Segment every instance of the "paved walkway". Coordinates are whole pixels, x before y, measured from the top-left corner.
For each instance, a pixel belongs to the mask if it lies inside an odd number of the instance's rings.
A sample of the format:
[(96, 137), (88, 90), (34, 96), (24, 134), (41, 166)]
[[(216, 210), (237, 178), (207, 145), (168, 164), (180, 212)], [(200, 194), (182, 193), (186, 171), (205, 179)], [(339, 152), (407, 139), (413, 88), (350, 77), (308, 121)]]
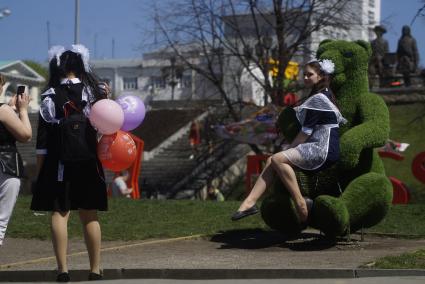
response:
[[(425, 248), (425, 240), (410, 240), (366, 235), (365, 240), (360, 242), (360, 235), (353, 235), (351, 242), (343, 241), (331, 244), (319, 238), (317, 233), (313, 232), (303, 234), (302, 238), (295, 240), (286, 240), (278, 233), (255, 230), (246, 230), (223, 233), (208, 238), (199, 236), (162, 240), (151, 240), (139, 242), (103, 242), (102, 263), (106, 279), (131, 278), (215, 279), (266, 279), (289, 278), (350, 278), (374, 276), (394, 276), (425, 275), (425, 270), (386, 271), (365, 269), (359, 269), (359, 266), (370, 263), (380, 257), (399, 254)], [(0, 281), (28, 281), (32, 279), (47, 280), (54, 278), (55, 259), (52, 250), (50, 241), (15, 239), (7, 239), (0, 249)], [(88, 260), (83, 241), (73, 239), (69, 245), (69, 256), (68, 260), (72, 278), (76, 280), (84, 280), (87, 274)]]

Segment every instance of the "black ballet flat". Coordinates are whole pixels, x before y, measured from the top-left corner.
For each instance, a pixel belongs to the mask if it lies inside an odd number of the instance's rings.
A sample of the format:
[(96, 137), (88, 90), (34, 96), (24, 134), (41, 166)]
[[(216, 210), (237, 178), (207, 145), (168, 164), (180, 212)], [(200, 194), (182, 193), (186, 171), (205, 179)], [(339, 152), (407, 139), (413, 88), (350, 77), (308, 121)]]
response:
[(234, 213), (231, 217), (232, 222), (233, 221), (236, 221), (249, 216), (252, 215), (257, 214), (259, 211), (256, 205), (253, 205), (253, 206), (247, 209), (242, 211), (238, 211)]
[(68, 272), (61, 272), (63, 273), (59, 273), (56, 278), (56, 282), (70, 282), (70, 277)]
[(90, 281), (94, 281), (101, 280), (103, 279), (103, 275), (102, 274), (98, 274), (93, 272), (90, 272), (88, 276), (88, 280)]

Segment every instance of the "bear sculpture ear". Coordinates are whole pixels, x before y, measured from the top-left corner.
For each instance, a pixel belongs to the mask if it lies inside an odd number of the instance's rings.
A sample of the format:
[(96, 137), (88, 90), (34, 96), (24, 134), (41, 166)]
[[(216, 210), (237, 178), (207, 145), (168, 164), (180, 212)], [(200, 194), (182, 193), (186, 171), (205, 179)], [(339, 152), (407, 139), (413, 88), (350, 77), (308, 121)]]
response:
[(366, 50), (366, 51), (369, 58), (372, 54), (372, 51), (370, 43), (367, 42), (363, 40), (357, 40), (356, 43), (358, 44)]
[(334, 41), (330, 39), (326, 39), (324, 40), (319, 43), (319, 47), (327, 43), (333, 42)]

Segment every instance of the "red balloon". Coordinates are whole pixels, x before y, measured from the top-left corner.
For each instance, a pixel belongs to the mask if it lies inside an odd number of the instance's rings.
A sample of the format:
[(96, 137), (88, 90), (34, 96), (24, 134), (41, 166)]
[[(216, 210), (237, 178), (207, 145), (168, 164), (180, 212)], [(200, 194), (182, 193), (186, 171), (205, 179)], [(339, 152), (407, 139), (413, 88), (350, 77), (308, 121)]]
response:
[(116, 172), (124, 170), (128, 168), (132, 165), (136, 158), (137, 151), (135, 142), (128, 133), (119, 130), (116, 133), (108, 135), (103, 135), (98, 144), (97, 149), (97, 153), (100, 160), (103, 166), (108, 169)]

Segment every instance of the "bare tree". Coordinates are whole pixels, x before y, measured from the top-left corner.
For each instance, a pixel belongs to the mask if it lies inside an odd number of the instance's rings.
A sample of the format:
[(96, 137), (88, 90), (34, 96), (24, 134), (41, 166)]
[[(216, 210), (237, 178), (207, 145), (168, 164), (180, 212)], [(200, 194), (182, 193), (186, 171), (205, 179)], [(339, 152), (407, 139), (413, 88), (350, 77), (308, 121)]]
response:
[[(243, 70), (247, 70), (251, 75), (265, 90), (265, 103), (269, 98), (272, 102), (279, 103), (279, 99), (285, 91), (284, 80), (284, 73), (289, 61), (295, 57), (311, 52), (312, 40), (312, 34), (318, 32), (323, 28), (347, 30), (355, 24), (362, 25), (358, 15), (352, 14), (347, 7), (350, 1), (345, 0), (186, 0), (165, 2), (161, 7), (154, 8), (155, 14), (155, 26), (160, 35), (155, 34), (156, 43), (168, 46), (179, 60), (213, 84), (228, 108), (231, 115), (235, 120), (241, 119), (232, 102), (241, 97), (241, 89), (240, 76)], [(270, 61), (272, 57), (277, 64), (277, 75), (271, 80), (269, 73), (271, 68)], [(252, 66), (258, 67), (261, 71), (260, 76), (252, 72)], [(188, 45), (192, 55), (197, 52), (198, 60), (188, 54)]]

